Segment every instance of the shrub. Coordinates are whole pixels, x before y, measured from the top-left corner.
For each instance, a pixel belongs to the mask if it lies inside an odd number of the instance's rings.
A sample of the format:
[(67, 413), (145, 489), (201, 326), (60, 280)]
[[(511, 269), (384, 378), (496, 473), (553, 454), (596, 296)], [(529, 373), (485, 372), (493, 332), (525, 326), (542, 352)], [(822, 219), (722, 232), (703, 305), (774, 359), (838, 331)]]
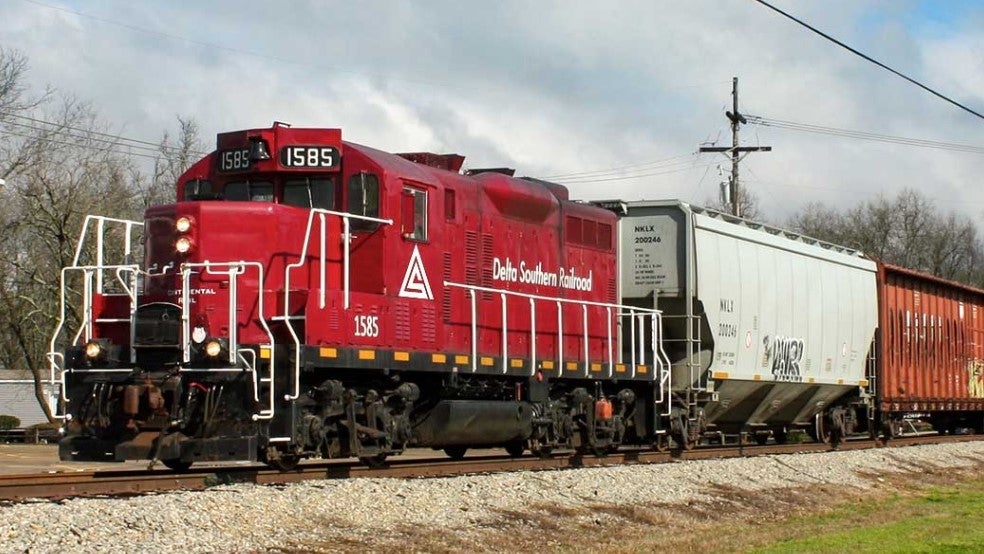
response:
[(4, 415), (0, 415), (0, 430), (7, 430), (17, 428), (20, 426), (20, 419), (14, 416)]

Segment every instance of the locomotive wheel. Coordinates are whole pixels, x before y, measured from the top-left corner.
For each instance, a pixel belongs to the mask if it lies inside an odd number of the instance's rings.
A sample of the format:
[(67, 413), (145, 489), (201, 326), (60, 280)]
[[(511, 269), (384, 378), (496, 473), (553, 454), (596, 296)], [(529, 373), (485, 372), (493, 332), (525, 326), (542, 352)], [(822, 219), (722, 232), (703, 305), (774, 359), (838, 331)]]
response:
[(545, 445), (540, 445), (532, 448), (531, 451), (534, 455), (542, 459), (549, 459), (552, 455), (552, 447)]
[(668, 449), (668, 438), (664, 435), (659, 435), (653, 440), (652, 448), (657, 452), (666, 452)]
[(287, 452), (278, 451), (272, 447), (268, 447), (262, 454), (262, 461), (267, 465), (282, 472), (291, 471), (297, 468), (301, 456)]
[(386, 454), (376, 454), (378, 455), (360, 457), (358, 458), (360, 462), (373, 469), (377, 469), (385, 467)]
[(467, 451), (467, 447), (461, 446), (450, 446), (443, 449), (445, 453), (450, 459), (456, 460), (460, 460), (464, 458)]
[(295, 455), (281, 454), (281, 456), (274, 460), (267, 461), (266, 463), (275, 469), (286, 472), (287, 471), (292, 471), (297, 468), (300, 460), (300, 456)]
[(161, 461), (165, 466), (174, 471), (179, 472), (185, 472), (191, 467), (193, 462), (185, 462), (178, 458), (174, 458), (172, 459), (166, 459)]
[(516, 441), (505, 444), (505, 449), (508, 455), (512, 457), (518, 457), (522, 456), (525, 450), (525, 446), (524, 442), (520, 441)]

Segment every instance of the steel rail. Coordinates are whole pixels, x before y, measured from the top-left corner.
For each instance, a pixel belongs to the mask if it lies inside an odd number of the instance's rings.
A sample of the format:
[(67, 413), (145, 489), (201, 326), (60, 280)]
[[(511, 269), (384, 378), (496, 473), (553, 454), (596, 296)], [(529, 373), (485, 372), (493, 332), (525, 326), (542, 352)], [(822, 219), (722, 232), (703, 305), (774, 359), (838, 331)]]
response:
[(323, 479), (448, 477), (474, 474), (567, 469), (613, 466), (628, 464), (649, 464), (683, 460), (704, 460), (769, 455), (811, 453), (961, 442), (983, 441), (984, 435), (959, 435), (955, 436), (925, 436), (896, 438), (886, 443), (869, 439), (847, 441), (834, 448), (824, 443), (804, 443), (760, 446), (747, 444), (702, 447), (688, 451), (623, 450), (603, 456), (562, 452), (548, 458), (528, 456), (514, 458), (504, 455), (484, 455), (455, 460), (444, 458), (394, 459), (383, 467), (371, 468), (353, 460), (337, 461), (318, 461), (302, 464), (292, 471), (278, 471), (263, 466), (215, 467), (195, 468), (182, 474), (165, 469), (149, 470), (107, 470), (59, 473), (0, 475), (0, 502), (17, 502), (36, 499), (56, 501), (77, 497), (110, 496), (126, 496), (173, 491), (205, 490), (210, 487), (238, 483), (273, 485)]

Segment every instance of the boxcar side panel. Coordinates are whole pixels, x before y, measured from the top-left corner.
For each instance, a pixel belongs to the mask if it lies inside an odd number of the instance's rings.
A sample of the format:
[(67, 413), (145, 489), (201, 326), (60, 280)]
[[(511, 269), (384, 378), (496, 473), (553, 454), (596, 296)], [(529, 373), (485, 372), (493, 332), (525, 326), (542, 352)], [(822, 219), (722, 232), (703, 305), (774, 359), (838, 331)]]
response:
[(981, 317), (984, 309), (984, 291), (892, 265), (879, 264), (880, 323), (882, 338), (879, 348), (879, 369), (878, 396), (881, 410), (891, 412), (975, 411), (984, 409), (984, 321)]

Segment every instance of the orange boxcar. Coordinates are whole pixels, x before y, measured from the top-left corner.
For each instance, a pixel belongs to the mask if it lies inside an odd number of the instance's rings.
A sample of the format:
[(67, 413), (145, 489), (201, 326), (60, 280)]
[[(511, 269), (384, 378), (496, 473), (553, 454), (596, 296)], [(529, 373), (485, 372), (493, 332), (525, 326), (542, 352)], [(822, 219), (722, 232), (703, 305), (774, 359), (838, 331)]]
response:
[(900, 421), (905, 414), (928, 414), (928, 420), (940, 431), (955, 432), (958, 427), (981, 428), (984, 409), (984, 290), (892, 265), (879, 264), (880, 338), (878, 348), (877, 396), (878, 407), (884, 418)]

